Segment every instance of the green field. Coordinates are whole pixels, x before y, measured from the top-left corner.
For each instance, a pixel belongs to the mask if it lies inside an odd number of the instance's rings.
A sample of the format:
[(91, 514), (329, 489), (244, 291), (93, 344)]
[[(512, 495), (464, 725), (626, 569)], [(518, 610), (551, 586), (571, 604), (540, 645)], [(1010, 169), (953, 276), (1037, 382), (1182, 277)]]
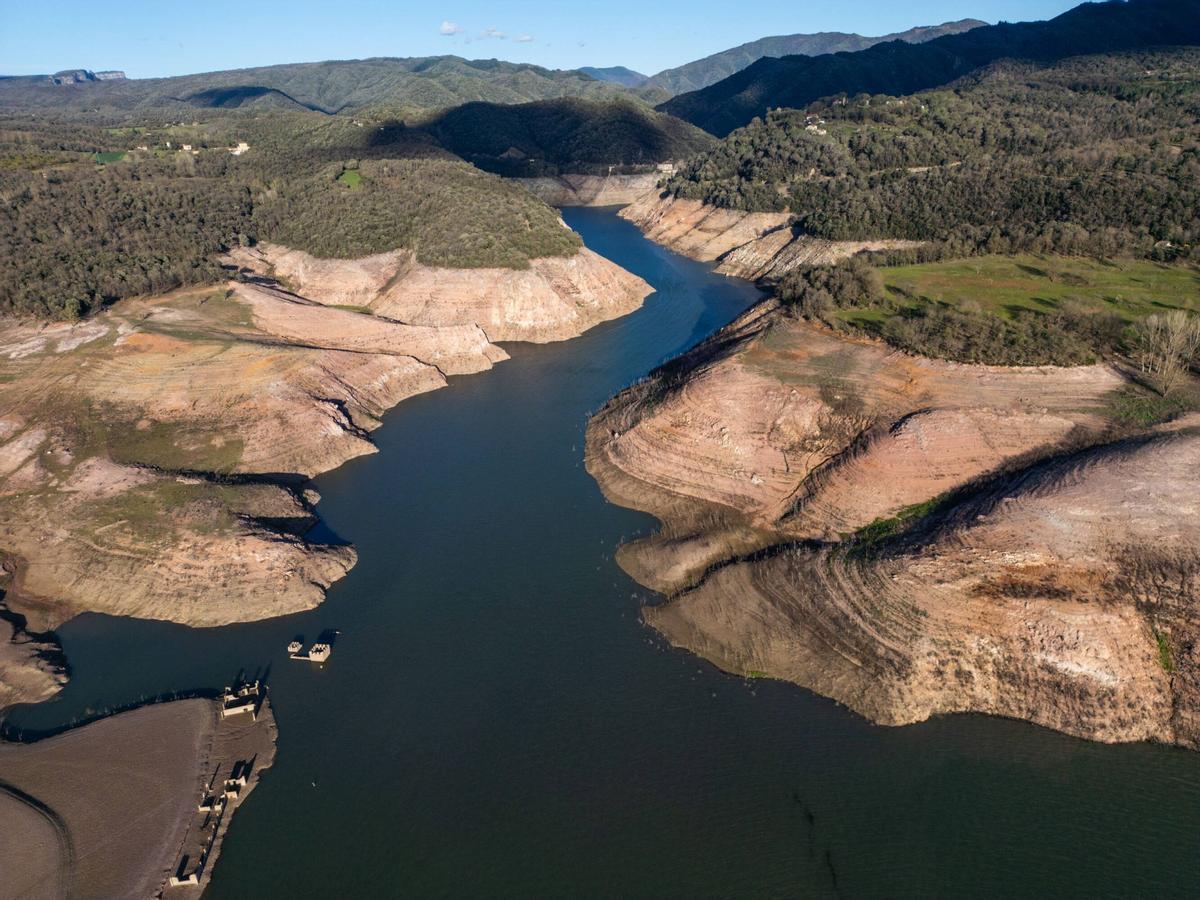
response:
[(343, 171), (338, 177), (336, 181), (353, 189), (361, 187), (363, 179), (358, 171), (354, 170)]
[[(1067, 303), (1082, 309), (1113, 313), (1129, 321), (1154, 313), (1178, 308), (1200, 310), (1200, 270), (1186, 265), (1166, 265), (1144, 260), (1099, 261), (1080, 258), (1024, 256), (994, 256), (879, 269), (890, 299), (903, 306), (914, 306), (922, 302), (937, 302), (955, 306), (978, 304), (978, 309), (1008, 318), (1020, 310), (1052, 311)], [(878, 316), (878, 310), (846, 310), (856, 322)]]
[(93, 156), (95, 162), (102, 164), (107, 164), (123, 160), (127, 156), (126, 151), (106, 151), (104, 152), (96, 152)]

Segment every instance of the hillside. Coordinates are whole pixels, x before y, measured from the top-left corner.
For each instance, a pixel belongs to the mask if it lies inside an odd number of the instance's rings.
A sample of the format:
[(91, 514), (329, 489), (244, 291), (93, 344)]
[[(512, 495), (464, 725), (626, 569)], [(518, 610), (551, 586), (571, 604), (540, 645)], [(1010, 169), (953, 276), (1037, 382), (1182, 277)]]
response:
[(590, 421), (586, 465), (611, 501), (656, 515), (663, 532), (619, 548), (617, 560), (638, 581), (668, 598), (644, 608), (643, 619), (669, 641), (743, 677), (784, 679), (828, 696), (878, 723), (900, 725), (951, 712), (979, 712), (1020, 718), (1097, 741), (1153, 740), (1200, 747), (1195, 646), (1200, 524), (1196, 507), (1177, 500), (1193, 494), (1200, 455), (1200, 420), (1193, 416), (1128, 437), (1112, 430), (1108, 398), (1122, 390), (1123, 375), (1111, 367), (1001, 369), (948, 364), (892, 353), (877, 343), (846, 340), (789, 318), (766, 302), (694, 350), (613, 399)]
[[(390, 120), (353, 119), (305, 113), (256, 116), (222, 113), (194, 126), (160, 125), (122, 129), (50, 124), (34, 119), (10, 119), (0, 125), (0, 243), (0, 315), (73, 317), (116, 299), (221, 279), (218, 253), (268, 239), (325, 257), (354, 257), (407, 248), (426, 266), (527, 269), (532, 258), (573, 256), (580, 248), (579, 238), (561, 225), (557, 213), (516, 185), (480, 171), (432, 144), (428, 136)], [(242, 153), (229, 152), (240, 141), (248, 146)]]
[(675, 95), (704, 88), (740, 71), (762, 58), (794, 55), (815, 56), (832, 53), (863, 50), (876, 44), (899, 40), (909, 43), (921, 43), (944, 35), (960, 33), (987, 24), (978, 19), (964, 19), (933, 26), (918, 26), (902, 32), (879, 36), (866, 36), (852, 33), (826, 32), (769, 36), (728, 49), (678, 67), (665, 70), (643, 81), (646, 88), (658, 88)]
[(1045, 64), (1077, 55), (1200, 43), (1200, 5), (1194, 0), (1112, 0), (1108, 2), (1083, 4), (1049, 21), (986, 26), (919, 44), (890, 42), (852, 53), (762, 59), (742, 71), (704, 89), (675, 97), (658, 107), (721, 137), (776, 108), (802, 109), (815, 100), (829, 96), (885, 93), (906, 94), (944, 85), (998, 59), (1017, 58)]
[(486, 170), (512, 176), (558, 175), (563, 172), (605, 174), (614, 167), (640, 167), (686, 158), (713, 145), (711, 136), (687, 123), (628, 100), (597, 101), (574, 98), (563, 98), (516, 105), (471, 102), (442, 113), (422, 127), (444, 148)]
[(333, 113), (380, 105), (426, 109), (449, 107), (471, 101), (516, 103), (562, 96), (606, 97), (621, 94), (624, 88), (575, 71), (549, 70), (533, 65), (491, 60), (468, 60), (453, 56), (414, 58), (382, 58), (290, 64), (153, 79), (106, 80), (56, 85), (44, 76), (0, 79), (0, 104), (1, 108), (130, 111), (151, 109), (236, 108), (310, 110)]
[(755, 212), (792, 212), (798, 233), (830, 240), (897, 239), (936, 242), (924, 252), (927, 258), (989, 252), (1060, 252), (1098, 256), (1129, 255), (1171, 257), (1191, 254), (1200, 239), (1200, 138), (1195, 99), (1200, 88), (1200, 50), (1175, 50), (1080, 57), (1044, 68), (1009, 62), (997, 64), (949, 88), (903, 97), (861, 96), (848, 103), (820, 103), (804, 111), (780, 109), (733, 133), (679, 171), (666, 185), (674, 196), (716, 207)]

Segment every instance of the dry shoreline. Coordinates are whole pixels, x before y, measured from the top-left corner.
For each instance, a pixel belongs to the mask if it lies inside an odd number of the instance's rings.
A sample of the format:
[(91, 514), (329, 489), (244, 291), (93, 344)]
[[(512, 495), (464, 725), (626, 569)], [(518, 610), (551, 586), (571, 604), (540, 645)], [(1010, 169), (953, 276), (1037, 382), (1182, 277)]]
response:
[[(355, 561), (354, 549), (306, 541), (318, 497), (303, 481), (374, 449), (368, 437), (387, 410), (409, 396), (446, 386), (448, 376), (484, 371), (508, 356), (494, 341), (560, 341), (637, 308), (651, 289), (644, 281), (584, 248), (570, 258), (532, 260), (529, 270), (434, 270), (401, 251), (358, 260), (326, 260), (270, 245), (231, 254), (240, 276), (228, 284), (121, 302), (78, 325), (0, 323), (0, 558), (4, 565), (0, 631), (0, 708), (51, 698), (66, 679), (50, 630), (82, 611), (165, 619), (202, 627), (272, 617), (313, 607)], [(28, 745), (0, 744), (0, 871), (21, 873), (23, 879), (0, 879), (0, 898), (48, 895), (195, 896), (196, 885), (163, 886), (170, 875), (198, 874), (200, 890), (207, 883), (233, 812), (274, 758), (274, 720), (268, 704), (256, 721), (221, 718), (218, 701), (179, 700), (121, 713)], [(202, 794), (228, 796), (228, 805), (204, 813), (196, 808)], [(253, 766), (248, 782), (223, 788), (236, 763)]]
[[(640, 306), (650, 286), (587, 249), (565, 259), (534, 260), (529, 270), (431, 270), (402, 252), (355, 260), (325, 260), (268, 245), (234, 255), (244, 275), (227, 285), (123, 302), (78, 325), (10, 324), (0, 328), (0, 545), (9, 574), (4, 603), (36, 632), (47, 632), (79, 612), (92, 611), (208, 626), (273, 617), (314, 607), (355, 562), (354, 549), (306, 541), (317, 497), (302, 481), (375, 449), (368, 436), (388, 409), (412, 395), (442, 387), (450, 375), (484, 371), (507, 356), (492, 340), (562, 340)], [(32, 648), (8, 642), (0, 658), (0, 705), (47, 697), (58, 684), (38, 667)]]
[[(789, 680), (835, 699), (878, 723), (901, 724), (948, 712), (974, 711), (1019, 718), (1102, 742), (1152, 740), (1200, 748), (1200, 510), (1176, 498), (1195, 494), (1200, 461), (1200, 416), (1137, 431), (1113, 423), (1106, 411), (1129, 381), (1117, 367), (1037, 368), (967, 366), (907, 356), (873, 341), (797, 322), (768, 299), (695, 348), (610, 400), (589, 422), (585, 464), (610, 500), (659, 517), (661, 531), (619, 549), (616, 561), (634, 578), (669, 599), (644, 611), (644, 620), (674, 643), (731, 672)], [(904, 246), (904, 241), (828, 242), (793, 233), (787, 215), (727, 210), (649, 192), (620, 212), (652, 240), (697, 259), (717, 262), (717, 273), (770, 282), (797, 265), (828, 264), (862, 250)]]
[[(189, 699), (151, 705), (105, 718), (29, 744), (0, 743), (0, 872), (0, 898), (85, 896), (197, 896), (198, 886), (168, 887), (167, 880), (183, 866), (190, 872), (197, 863), (197, 849), (213, 841), (199, 889), (206, 884), (231, 816), (275, 758), (275, 725), (269, 704), (264, 704), (255, 721), (245, 714), (222, 719), (219, 700)], [(216, 779), (218, 790), (238, 762), (253, 760), (248, 780), (231, 802), (212, 841), (210, 818), (198, 810), (198, 801)]]
[(1086, 738), (1108, 742), (1146, 740), (1200, 747), (1200, 507), (1178, 501), (1194, 494), (1200, 463), (1200, 416), (1133, 433), (1115, 426), (1106, 410), (1128, 381), (1117, 368), (1102, 365), (1069, 369), (971, 366), (907, 356), (872, 340), (850, 337), (791, 318), (769, 299), (691, 351), (612, 399), (589, 423), (585, 464), (611, 501), (651, 513), (664, 524), (660, 533), (621, 548), (617, 561), (638, 581), (668, 596), (667, 602), (644, 610), (645, 621), (675, 643), (735, 673), (783, 678), (835, 699), (878, 723), (902, 724), (949, 712), (973, 711), (1020, 718)]
[(673, 166), (667, 165), (660, 171), (642, 174), (586, 175), (568, 173), (558, 176), (512, 178), (548, 205), (558, 207), (587, 206), (624, 206), (635, 202), (656, 189), (659, 180), (673, 171)]
[(919, 246), (921, 242), (886, 239), (862, 241), (831, 241), (798, 233), (789, 225), (792, 215), (787, 212), (750, 212), (709, 206), (698, 201), (677, 198), (651, 191), (635, 199), (621, 211), (620, 215), (638, 226), (646, 237), (675, 251), (701, 261), (716, 262), (717, 273), (755, 281), (776, 281), (794, 268), (831, 264), (865, 250), (907, 249)]

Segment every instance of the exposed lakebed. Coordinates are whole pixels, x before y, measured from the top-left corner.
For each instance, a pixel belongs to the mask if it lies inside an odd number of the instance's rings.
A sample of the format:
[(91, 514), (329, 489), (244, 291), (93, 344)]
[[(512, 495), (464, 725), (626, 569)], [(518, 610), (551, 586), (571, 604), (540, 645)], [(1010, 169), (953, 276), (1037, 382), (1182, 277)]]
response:
[[(238, 673), (267, 667), (279, 732), (277, 761), (233, 825), (207, 896), (287, 896), (320, 892), (431, 895), (653, 894), (657, 895), (1112, 894), (1185, 892), (1200, 878), (1200, 758), (1158, 745), (1093, 745), (1020, 723), (968, 715), (897, 729), (879, 727), (791, 685), (736, 679), (666, 645), (638, 621), (644, 593), (612, 562), (619, 543), (656, 527), (649, 517), (607, 504), (582, 465), (586, 415), (665, 358), (697, 342), (759, 299), (756, 289), (654, 245), (609, 210), (579, 209), (563, 215), (589, 246), (655, 286), (643, 309), (561, 344), (505, 346), (512, 358), (489, 373), (452, 379), (451, 389), (405, 400), (372, 437), (382, 450), (317, 479), (323, 526), (359, 549), (359, 563), (314, 612), (211, 630), (85, 614), (59, 630), (73, 678), (56, 701), (12, 711), (14, 725), (50, 729), (99, 708), (169, 691), (220, 687)], [(324, 669), (288, 662), (284, 646), (297, 633), (313, 640), (326, 627), (343, 631)]]

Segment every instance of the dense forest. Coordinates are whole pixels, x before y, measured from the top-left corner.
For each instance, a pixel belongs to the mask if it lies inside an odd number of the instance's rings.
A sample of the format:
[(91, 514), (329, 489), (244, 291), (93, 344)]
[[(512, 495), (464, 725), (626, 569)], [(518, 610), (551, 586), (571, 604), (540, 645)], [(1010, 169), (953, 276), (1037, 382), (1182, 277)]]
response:
[(600, 174), (615, 170), (627, 170), (688, 157), (713, 145), (713, 137), (689, 124), (627, 99), (600, 101), (566, 98), (513, 105), (470, 103), (444, 112), (422, 126), (444, 147), (484, 169), (508, 176), (556, 175), (567, 172)]
[(908, 94), (944, 85), (1001, 59), (1020, 59), (1045, 64), (1081, 55), (1200, 44), (1200, 17), (1195, 0), (1110, 0), (1097, 3), (1084, 3), (1047, 22), (1001, 23), (941, 37), (923, 44), (883, 43), (858, 52), (762, 59), (747, 68), (704, 89), (677, 96), (658, 107), (721, 137), (775, 108), (803, 108), (813, 101), (839, 93)]
[[(428, 135), (391, 120), (352, 119), (304, 112), (261, 115), (242, 113), (210, 114), (203, 124), (152, 122), (133, 127), (102, 127), (18, 117), (0, 123), (0, 314), (73, 317), (120, 298), (219, 278), (218, 253), (240, 243), (271, 239), (324, 256), (356, 256), (397, 248), (410, 248), (427, 265), (526, 267), (530, 258), (574, 253), (580, 240), (561, 225), (555, 212), (520, 188), (473, 167), (434, 144)], [(250, 145), (243, 153), (231, 152), (240, 142)]]
[(724, 207), (752, 210), (792, 210), (799, 230), (829, 239), (900, 238), (936, 242), (910, 255), (928, 259), (982, 252), (1054, 252), (1100, 256), (1149, 255), (1165, 258), (1195, 255), (1200, 228), (1200, 49), (1078, 58), (1046, 68), (1012, 62), (998, 63), (949, 88), (902, 98), (860, 95), (812, 104), (807, 110), (778, 110), (736, 132), (690, 162), (666, 184), (670, 193)]

